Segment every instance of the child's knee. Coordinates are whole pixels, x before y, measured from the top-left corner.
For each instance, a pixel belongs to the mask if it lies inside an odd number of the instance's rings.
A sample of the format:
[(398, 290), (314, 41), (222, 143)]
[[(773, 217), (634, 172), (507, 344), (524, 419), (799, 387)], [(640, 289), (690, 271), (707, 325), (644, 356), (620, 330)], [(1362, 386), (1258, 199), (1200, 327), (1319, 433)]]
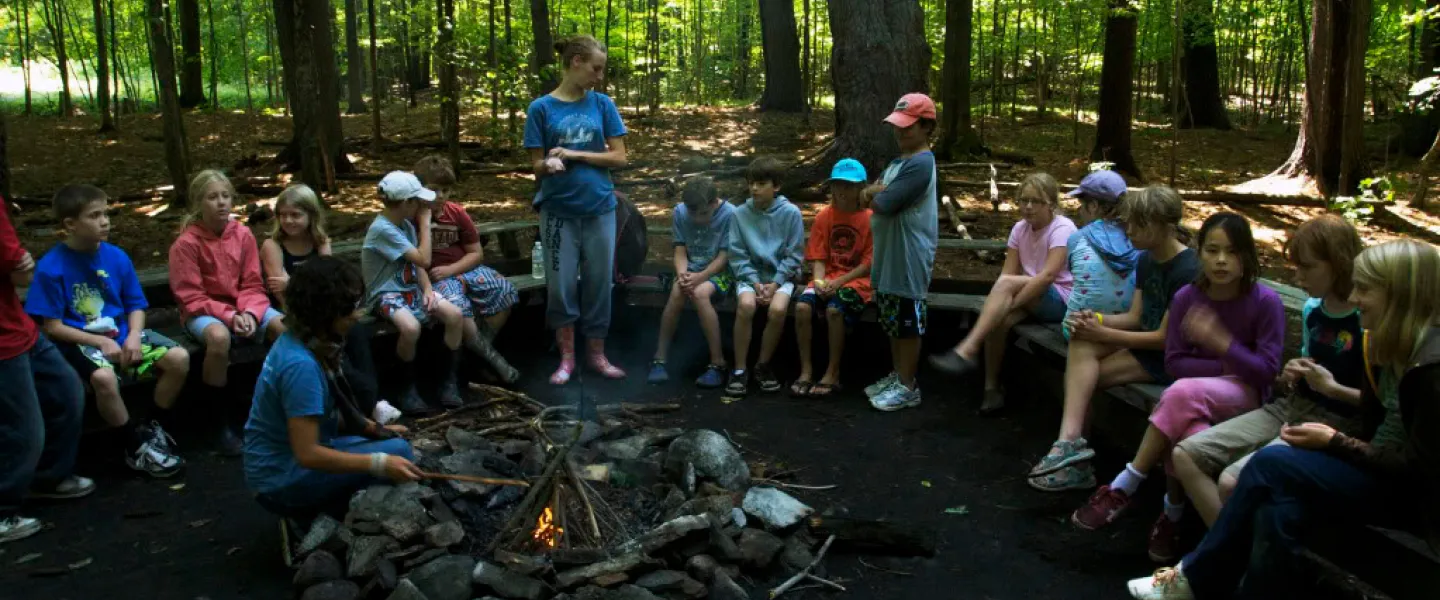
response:
[(838, 308), (834, 307), (827, 307), (826, 312), (826, 317), (829, 322), (843, 321), (844, 317), (844, 312)]
[(177, 346), (168, 349), (166, 353), (159, 361), (159, 365), (164, 372), (181, 374), (189, 372), (190, 362), (190, 355), (186, 349)]
[(436, 309), (437, 314), (443, 323), (448, 326), (452, 326), (459, 325), (463, 319), (463, 314), (460, 308), (444, 299), (440, 299), (437, 304)]
[(767, 308), (767, 313), (769, 319), (782, 321), (786, 318), (788, 311), (788, 302), (783, 301), (782, 297), (777, 295), (771, 302)]
[(207, 352), (215, 354), (228, 353), (231, 343), (231, 335), (228, 329), (220, 323), (215, 323), (206, 327), (203, 331), (203, 336), (205, 345)]
[(1182, 474), (1187, 474), (1192, 473), (1198, 469), (1193, 457), (1178, 444), (1172, 448), (1170, 455), (1170, 461), (1177, 473)]
[(407, 315), (397, 315), (392, 321), (400, 338), (412, 343), (419, 338), (421, 327), (419, 322), (413, 316)]
[(1233, 494), (1238, 482), (1238, 478), (1232, 474), (1227, 472), (1222, 474), (1218, 481), (1218, 492), (1222, 502), (1227, 500)]
[(119, 398), (119, 380), (114, 370), (110, 368), (98, 368), (90, 376), (90, 385), (95, 391), (98, 398)]
[(753, 318), (757, 308), (757, 302), (754, 293), (746, 293), (740, 295), (737, 304), (737, 316), (747, 319)]
[(813, 317), (813, 308), (808, 302), (798, 302), (795, 306), (795, 314), (797, 322), (801, 319), (809, 319)]
[(277, 338), (287, 330), (282, 317), (277, 317), (270, 320), (266, 326), (266, 335), (272, 339)]

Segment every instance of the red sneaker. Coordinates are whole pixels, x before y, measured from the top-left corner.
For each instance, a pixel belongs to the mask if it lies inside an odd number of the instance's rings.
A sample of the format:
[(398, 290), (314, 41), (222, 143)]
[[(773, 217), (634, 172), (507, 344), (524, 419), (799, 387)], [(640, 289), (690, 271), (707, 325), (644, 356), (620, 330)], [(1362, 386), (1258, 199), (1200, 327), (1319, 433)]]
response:
[(1071, 520), (1074, 525), (1086, 530), (1097, 530), (1114, 522), (1128, 507), (1130, 500), (1129, 495), (1122, 490), (1113, 489), (1107, 484), (1099, 488), (1090, 498), (1085, 505), (1076, 510), (1072, 515)]
[(1180, 554), (1180, 530), (1179, 523), (1172, 521), (1162, 514), (1152, 527), (1148, 545), (1148, 553), (1151, 560), (1157, 563), (1170, 564), (1174, 563)]

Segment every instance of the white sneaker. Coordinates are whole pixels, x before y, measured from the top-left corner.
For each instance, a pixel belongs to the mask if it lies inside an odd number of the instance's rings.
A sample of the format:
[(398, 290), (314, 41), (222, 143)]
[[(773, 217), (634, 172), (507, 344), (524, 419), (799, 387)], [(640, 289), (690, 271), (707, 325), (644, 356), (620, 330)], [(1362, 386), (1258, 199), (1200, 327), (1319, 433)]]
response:
[(42, 523), (36, 519), (17, 515), (0, 520), (0, 543), (16, 541), (32, 536), (42, 530)]
[(1152, 576), (1132, 580), (1128, 582), (1127, 587), (1133, 598), (1140, 600), (1194, 600), (1194, 596), (1182, 571), (1178, 567), (1160, 569)]
[(882, 411), (889, 412), (921, 405), (921, 394), (918, 386), (914, 389), (909, 388), (902, 384), (897, 378), (893, 383), (871, 399), (872, 407)]
[(898, 373), (893, 371), (875, 383), (864, 388), (864, 392), (869, 398), (873, 398), (892, 385), (898, 380)]
[(45, 490), (31, 489), (28, 495), (33, 498), (50, 499), (72, 499), (87, 496), (95, 490), (94, 481), (88, 478), (73, 475), (68, 477), (52, 489)]
[(184, 467), (184, 460), (173, 452), (173, 439), (156, 424), (152, 423), (147, 429), (146, 441), (126, 456), (126, 464), (131, 468), (157, 478), (168, 478), (179, 472)]

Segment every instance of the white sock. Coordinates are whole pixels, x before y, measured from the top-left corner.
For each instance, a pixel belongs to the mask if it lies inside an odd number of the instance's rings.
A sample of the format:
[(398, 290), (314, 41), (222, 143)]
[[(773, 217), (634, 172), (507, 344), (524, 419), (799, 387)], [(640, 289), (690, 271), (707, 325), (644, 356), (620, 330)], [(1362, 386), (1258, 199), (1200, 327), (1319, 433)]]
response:
[(1177, 523), (1182, 519), (1186, 504), (1184, 498), (1180, 498), (1178, 502), (1171, 498), (1170, 494), (1167, 493), (1164, 498), (1164, 516), (1173, 523)]
[(1124, 468), (1116, 477), (1110, 485), (1110, 489), (1124, 491), (1127, 496), (1133, 496), (1145, 479), (1146, 475), (1134, 469), (1131, 463), (1127, 463)]

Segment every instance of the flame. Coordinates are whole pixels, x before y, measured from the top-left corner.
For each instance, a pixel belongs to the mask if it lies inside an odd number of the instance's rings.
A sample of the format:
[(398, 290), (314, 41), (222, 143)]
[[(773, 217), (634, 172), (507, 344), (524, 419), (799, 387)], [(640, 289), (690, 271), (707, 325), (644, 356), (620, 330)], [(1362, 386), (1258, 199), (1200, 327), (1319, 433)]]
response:
[(536, 527), (532, 533), (532, 538), (541, 544), (545, 549), (552, 549), (556, 547), (560, 538), (565, 530), (554, 523), (554, 514), (551, 507), (546, 506), (537, 521)]

